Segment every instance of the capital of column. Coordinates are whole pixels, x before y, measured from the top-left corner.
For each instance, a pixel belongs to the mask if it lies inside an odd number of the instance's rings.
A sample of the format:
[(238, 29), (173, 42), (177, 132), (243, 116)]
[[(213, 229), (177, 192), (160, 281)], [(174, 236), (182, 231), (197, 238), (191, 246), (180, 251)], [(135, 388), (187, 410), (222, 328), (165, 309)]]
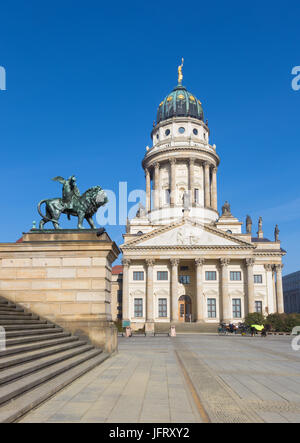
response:
[(178, 266), (180, 261), (179, 259), (170, 259), (170, 264), (171, 262), (172, 267)]
[(148, 267), (150, 267), (154, 266), (155, 262), (155, 259), (149, 258), (151, 259), (146, 259), (146, 263)]
[(124, 258), (123, 257), (122, 264), (124, 267), (128, 267), (130, 265), (131, 261), (130, 259)]
[(145, 170), (145, 176), (148, 177), (150, 176), (150, 172), (148, 168), (145, 168), (144, 172)]
[(195, 164), (196, 159), (194, 158), (189, 158), (189, 164), (191, 165)]
[(210, 164), (208, 161), (205, 161), (203, 164), (205, 168), (210, 168), (211, 165)]
[(218, 170), (219, 169), (215, 166), (213, 166), (212, 171), (212, 172), (216, 174)]
[(161, 163), (157, 162), (155, 163), (154, 164), (154, 168), (156, 171), (159, 170), (160, 164)]
[(197, 267), (199, 266), (203, 266), (205, 262), (205, 259), (203, 258), (197, 258), (196, 260), (195, 258), (195, 263)]
[(248, 258), (245, 260), (246, 262), (247, 267), (251, 267), (249, 266), (253, 267), (255, 263), (255, 259), (253, 258)]
[(271, 264), (264, 264), (264, 266), (265, 270), (269, 272), (272, 271), (273, 267)]
[(176, 158), (170, 158), (169, 161), (171, 165), (175, 165), (176, 163)]
[(220, 260), (220, 264), (222, 268), (228, 266), (230, 263), (230, 259), (228, 258), (221, 258)]
[(276, 271), (277, 272), (281, 272), (284, 266), (284, 264), (276, 264), (274, 267)]

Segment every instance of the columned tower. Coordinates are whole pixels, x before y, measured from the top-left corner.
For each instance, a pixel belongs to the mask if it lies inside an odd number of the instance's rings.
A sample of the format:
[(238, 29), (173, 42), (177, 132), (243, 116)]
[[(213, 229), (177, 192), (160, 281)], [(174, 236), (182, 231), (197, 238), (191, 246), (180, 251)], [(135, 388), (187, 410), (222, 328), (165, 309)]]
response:
[(216, 146), (209, 143), (209, 129), (204, 120), (204, 115), (201, 102), (182, 85), (182, 66), (179, 66), (178, 84), (168, 96), (160, 103), (157, 113), (157, 119), (151, 134), (153, 147), (148, 149), (142, 163), (145, 172), (146, 182), (146, 211), (149, 215), (150, 221), (154, 224), (166, 224), (181, 217), (183, 210), (188, 212), (190, 218), (200, 222), (209, 223), (218, 219), (217, 195), (217, 170), (220, 160), (216, 152)]

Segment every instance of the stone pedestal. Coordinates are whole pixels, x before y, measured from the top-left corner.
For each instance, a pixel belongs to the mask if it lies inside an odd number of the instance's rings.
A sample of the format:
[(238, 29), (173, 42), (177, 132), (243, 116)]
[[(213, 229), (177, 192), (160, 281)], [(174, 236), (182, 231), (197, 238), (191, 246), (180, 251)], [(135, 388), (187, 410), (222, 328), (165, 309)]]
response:
[(117, 332), (111, 318), (111, 266), (119, 254), (119, 249), (106, 232), (97, 237), (97, 230), (55, 230), (44, 231), (34, 230), (23, 235), (22, 241), (14, 244), (0, 244), (0, 294), (13, 302), (21, 305), (42, 317), (54, 322), (74, 334), (88, 339), (94, 345), (102, 348), (111, 353), (117, 349)]
[(155, 328), (155, 323), (152, 321), (147, 321), (145, 324), (145, 334), (148, 336), (154, 336)]

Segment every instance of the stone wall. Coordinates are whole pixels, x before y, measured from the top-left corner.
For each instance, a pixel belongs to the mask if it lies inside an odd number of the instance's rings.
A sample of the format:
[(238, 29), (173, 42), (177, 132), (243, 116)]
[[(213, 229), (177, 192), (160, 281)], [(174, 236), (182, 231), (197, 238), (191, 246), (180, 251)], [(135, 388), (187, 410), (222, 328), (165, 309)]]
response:
[(116, 349), (117, 340), (111, 314), (111, 264), (118, 256), (119, 250), (106, 233), (97, 238), (95, 231), (62, 230), (58, 232), (50, 231), (33, 231), (23, 235), (22, 242), (14, 244), (0, 244), (0, 295), (53, 322), (79, 335), (87, 337), (96, 345), (104, 347), (111, 352)]

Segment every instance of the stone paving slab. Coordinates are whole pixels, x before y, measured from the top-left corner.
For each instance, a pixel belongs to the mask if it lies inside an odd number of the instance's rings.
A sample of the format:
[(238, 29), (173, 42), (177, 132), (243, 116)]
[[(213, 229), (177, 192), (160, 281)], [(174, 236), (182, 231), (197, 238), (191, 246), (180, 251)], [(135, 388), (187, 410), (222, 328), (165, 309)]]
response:
[[(165, 337), (142, 337), (127, 339), (119, 338), (119, 353), (79, 379), (22, 419), (22, 423), (34, 422), (103, 423), (194, 423), (202, 421), (191, 391), (194, 388), (211, 421), (242, 423), (255, 422), (282, 423), (300, 423), (300, 352), (293, 351), (291, 347), (291, 338), (278, 336), (264, 338), (258, 337), (221, 337), (212, 335), (184, 334), (175, 338)], [(178, 355), (192, 383), (192, 388), (187, 382), (177, 356)]]

